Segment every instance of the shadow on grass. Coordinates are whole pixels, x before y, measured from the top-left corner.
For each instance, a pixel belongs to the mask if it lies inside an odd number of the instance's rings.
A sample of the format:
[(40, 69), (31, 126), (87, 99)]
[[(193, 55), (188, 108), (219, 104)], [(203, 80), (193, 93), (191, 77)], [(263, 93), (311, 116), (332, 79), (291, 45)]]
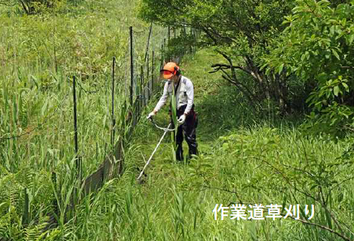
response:
[(281, 117), (275, 110), (267, 111), (264, 114), (256, 113), (247, 101), (235, 87), (225, 85), (220, 87), (219, 86), (217, 93), (205, 96), (201, 100), (197, 105), (196, 109), (198, 113), (199, 122), (198, 127), (198, 137), (200, 141), (211, 141), (215, 140), (219, 137), (225, 135), (231, 131), (236, 131), (241, 128), (254, 128), (265, 125), (274, 128), (281, 128), (285, 126), (292, 127), (300, 126), (303, 115), (296, 115)]
[(224, 135), (232, 129), (236, 129), (245, 124), (245, 121), (249, 122), (254, 118), (254, 114), (251, 109), (246, 106), (243, 102), (240, 96), (235, 89), (229, 86), (223, 86), (219, 88), (217, 93), (211, 94), (203, 97), (201, 101), (196, 105), (196, 110), (198, 113), (199, 122), (198, 125), (198, 138), (202, 141), (212, 141), (220, 136)]

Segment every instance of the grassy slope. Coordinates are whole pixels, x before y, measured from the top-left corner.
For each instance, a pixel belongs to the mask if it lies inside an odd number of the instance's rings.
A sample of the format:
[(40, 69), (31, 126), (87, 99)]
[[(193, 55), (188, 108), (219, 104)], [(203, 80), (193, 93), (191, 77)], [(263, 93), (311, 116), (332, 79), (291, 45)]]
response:
[[(100, 227), (106, 231), (104, 236), (91, 233), (93, 239), (107, 239), (118, 238), (122, 240), (156, 240), (313, 240), (333, 240), (337, 237), (318, 229), (308, 228), (300, 223), (292, 220), (238, 221), (228, 219), (214, 221), (212, 210), (216, 204), (230, 205), (231, 203), (260, 204), (293, 204), (313, 204), (313, 200), (300, 195), (290, 196), (289, 187), (273, 166), (294, 165), (301, 167), (302, 163), (307, 162), (313, 167), (317, 161), (324, 162), (334, 161), (348, 145), (343, 141), (335, 143), (325, 138), (304, 137), (295, 128), (288, 124), (280, 124), (275, 127), (264, 121), (257, 123), (252, 123), (252, 113), (243, 106), (242, 101), (237, 94), (217, 77), (206, 74), (210, 64), (218, 58), (207, 51), (201, 51), (194, 57), (187, 58), (182, 65), (185, 74), (194, 81), (196, 96), (196, 104), (200, 120), (198, 130), (198, 137), (201, 156), (187, 165), (173, 163), (169, 138), (166, 138), (155, 155), (147, 171), (148, 176), (142, 186), (134, 181), (138, 174), (137, 168), (141, 168), (152, 152), (162, 133), (144, 119), (140, 123), (127, 154), (127, 171), (121, 179), (106, 186), (107, 190), (114, 190), (114, 194), (105, 190), (99, 193), (95, 205), (105, 205), (106, 212), (101, 210), (101, 215), (105, 216), (106, 226), (102, 223)], [(344, 209), (342, 220), (349, 223), (353, 218), (351, 206), (353, 202), (350, 198), (352, 194), (348, 186), (342, 186), (340, 192), (344, 193), (344, 201), (337, 202), (337, 194), (333, 195), (333, 205)], [(299, 173), (288, 172), (284, 167), (282, 171), (291, 179), (304, 178), (303, 187), (305, 189), (313, 183)], [(316, 204), (315, 221), (326, 224), (323, 210)], [(166, 106), (165, 111), (158, 116), (158, 122), (167, 124)], [(84, 223), (93, 218), (89, 215)], [(91, 213), (96, 219), (98, 214)]]
[[(117, 58), (116, 79), (116, 97), (115, 102), (118, 127), (125, 115), (121, 107), (124, 100), (124, 81), (129, 74), (129, 25), (134, 26), (135, 36), (134, 42), (137, 60), (145, 50), (149, 24), (138, 19), (136, 9), (139, 0), (117, 2), (109, 0), (98, 1), (86, 0), (75, 6), (69, 5), (54, 14), (52, 12), (29, 16), (16, 14), (12, 7), (0, 5), (0, 22), (4, 23), (0, 29), (0, 177), (0, 239), (31, 240), (39, 236), (42, 227), (46, 226), (47, 217), (53, 212), (53, 199), (59, 199), (61, 215), (60, 222), (64, 219), (63, 214), (68, 205), (76, 174), (74, 158), (73, 131), (72, 74), (77, 76), (79, 151), (83, 161), (83, 176), (89, 175), (101, 164), (110, 149), (111, 111), (111, 63), (113, 55)], [(156, 48), (156, 56), (161, 43), (161, 29), (155, 26), (152, 45)], [(28, 226), (23, 218), (25, 202), (25, 191), (29, 196)], [(57, 173), (57, 186), (54, 190), (51, 172)], [(54, 196), (53, 190), (57, 191), (58, 198)], [(21, 138), (10, 138), (19, 134)]]
[[(257, 222), (228, 220), (214, 220), (212, 213), (215, 204), (229, 205), (231, 202), (251, 204), (280, 204), (288, 197), (287, 204), (311, 204), (313, 200), (298, 196), (298, 201), (289, 195), (288, 186), (274, 170), (272, 165), (291, 164), (302, 167), (309, 162), (308, 168), (318, 165), (318, 160), (325, 162), (334, 162), (348, 145), (343, 141), (333, 142), (324, 138), (308, 138), (303, 136), (289, 124), (280, 124), (274, 127), (267, 121), (253, 121), (256, 119), (237, 93), (215, 75), (206, 75), (211, 62), (221, 61), (208, 51), (201, 51), (196, 56), (185, 59), (182, 68), (186, 76), (191, 78), (195, 84), (197, 109), (200, 119), (198, 130), (198, 139), (201, 153), (200, 157), (188, 165), (172, 163), (171, 148), (167, 137), (147, 170), (148, 177), (144, 185), (137, 184), (135, 179), (138, 174), (136, 167), (141, 168), (153, 150), (162, 133), (145, 120), (140, 123), (127, 153), (126, 163), (127, 169), (122, 178), (110, 181), (92, 200), (86, 199), (84, 204), (78, 208), (76, 218), (49, 232), (52, 238), (60, 237), (66, 240), (155, 240), (200, 240), (204, 239), (231, 240), (290, 240), (319, 239), (332, 240), (336, 237), (303, 226), (290, 220), (262, 221)], [(69, 98), (63, 108), (57, 115), (63, 116), (62, 111), (67, 111), (67, 125), (54, 115), (52, 123), (62, 123), (58, 126), (69, 131), (47, 137), (41, 133), (52, 133), (51, 129), (45, 129), (33, 136), (33, 150), (25, 153), (15, 159), (21, 164), (28, 159), (28, 164), (20, 166), (22, 171), (16, 173), (16, 189), (11, 181), (12, 176), (5, 174), (0, 187), (7, 192), (11, 192), (0, 205), (7, 216), (0, 220), (0, 232), (32, 241), (40, 232), (40, 228), (31, 230), (35, 223), (24, 233), (17, 233), (20, 228), (15, 225), (20, 222), (23, 204), (23, 195), (18, 193), (27, 186), (36, 203), (32, 204), (33, 214), (39, 216), (50, 208), (51, 199), (47, 195), (52, 189), (49, 174), (40, 172), (32, 174), (30, 183), (24, 174), (36, 172), (34, 166), (51, 170), (46, 161), (52, 160), (49, 148), (60, 149), (63, 142), (71, 143), (73, 135), (65, 135), (71, 131), (71, 103)], [(70, 91), (57, 92), (60, 83), (50, 74), (53, 68), (52, 55), (40, 50), (44, 60), (41, 65), (36, 66), (37, 58), (29, 58), (38, 51), (34, 48), (18, 47), (20, 36), (26, 37), (26, 32), (31, 24), (35, 23), (42, 27), (37, 39), (27, 36), (35, 40), (40, 40), (42, 35), (51, 34), (50, 22), (43, 26), (35, 17), (24, 17), (18, 22), (24, 32), (8, 30), (1, 40), (16, 38), (18, 42), (2, 41), (4, 43), (11, 43), (7, 47), (19, 53), (18, 58), (13, 58), (11, 64), (12, 68), (4, 68), (9, 72), (0, 80), (6, 83), (15, 78), (12, 88), (21, 87), (19, 77), (30, 83), (32, 97), (39, 106), (35, 111), (29, 113), (25, 117), (37, 116), (45, 99), (54, 99), (56, 94), (64, 95)], [(88, 95), (83, 99), (79, 108), (79, 113), (86, 113), (84, 119), (92, 120), (92, 127), (85, 137), (104, 141), (109, 127), (109, 121), (103, 118), (109, 111), (109, 100), (101, 100), (99, 92), (96, 99)], [(80, 56), (88, 53), (102, 53), (101, 41), (97, 41), (93, 52), (90, 49), (91, 39), (79, 34), (81, 47), (75, 46), (78, 61), (67, 61), (64, 53), (58, 53), (59, 60), (63, 65), (68, 64), (68, 69), (64, 69), (61, 78), (65, 80), (65, 75), (84, 66), (84, 72), (92, 73), (97, 68), (103, 70), (102, 65), (109, 65), (113, 50), (97, 63), (86, 63)], [(338, 187), (333, 196), (332, 205), (343, 211), (341, 219), (347, 223), (353, 219), (354, 208), (353, 194), (349, 187), (352, 183)], [(95, 18), (86, 19), (84, 11), (80, 12), (79, 20), (73, 27), (75, 33), (91, 30), (91, 25), (97, 24), (97, 29), (105, 25), (107, 4), (88, 1), (93, 10), (98, 3), (101, 12), (97, 13), (98, 22)], [(121, 9), (115, 14), (114, 2), (110, 2), (111, 20), (116, 14), (122, 18), (116, 20), (113, 27), (124, 31), (134, 16), (132, 9)], [(45, 87), (48, 80), (54, 96), (45, 92), (37, 99), (39, 87), (34, 86), (37, 79)], [(117, 35), (108, 28), (103, 30), (100, 38), (110, 40), (111, 46), (117, 42), (109, 36)], [(63, 165), (70, 165), (73, 154), (72, 148), (67, 146), (68, 152), (61, 159)], [(63, 25), (57, 28), (59, 38), (61, 32), (67, 32), (65, 23), (75, 23), (68, 14)], [(85, 151), (88, 160), (97, 151), (88, 144)], [(322, 209), (316, 212), (316, 221), (326, 224)], [(167, 124), (166, 107), (164, 113), (159, 113), (158, 122)], [(69, 49), (73, 47), (64, 38), (56, 43)], [(91, 108), (93, 113), (83, 112), (89, 101), (95, 107)], [(64, 140), (50, 147), (51, 138), (58, 140)], [(303, 186), (311, 186), (314, 181), (305, 179)], [(11, 149), (5, 146), (9, 153), (7, 160), (13, 160)], [(293, 180), (299, 177), (299, 173), (288, 173)], [(123, 50), (127, 45), (125, 34), (121, 44)], [(16, 109), (16, 99), (11, 107), (6, 113)], [(104, 126), (105, 131), (97, 132), (96, 126)], [(52, 103), (48, 109), (55, 110), (58, 104)], [(146, 33), (138, 31), (137, 36), (144, 37)], [(69, 187), (63, 186), (63, 192), (69, 192)], [(65, 83), (65, 91), (70, 89), (69, 83)], [(104, 155), (103, 147), (100, 147), (100, 156)], [(108, 68), (100, 74), (110, 73)], [(102, 107), (99, 115), (94, 111)], [(92, 55), (89, 59), (94, 60), (99, 59)], [(12, 142), (8, 145), (15, 146), (19, 143)], [(349, 173), (353, 169), (348, 167), (345, 171)], [(8, 113), (8, 119), (12, 121), (12, 115)], [(43, 113), (38, 122), (46, 117)], [(100, 136), (92, 137), (91, 132)], [(96, 161), (103, 158), (92, 158)], [(1, 165), (11, 165), (7, 162)], [(11, 230), (7, 227), (11, 223)]]

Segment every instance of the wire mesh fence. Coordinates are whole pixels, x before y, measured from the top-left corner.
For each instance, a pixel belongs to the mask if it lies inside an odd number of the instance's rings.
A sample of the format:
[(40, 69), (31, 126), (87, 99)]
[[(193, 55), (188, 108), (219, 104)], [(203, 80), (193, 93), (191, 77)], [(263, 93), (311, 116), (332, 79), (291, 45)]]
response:
[[(9, 134), (2, 134), (0, 138), (0, 147), (11, 148), (14, 153), (18, 150), (14, 147), (21, 138), (23, 143), (28, 142), (27, 146), (31, 145), (32, 138), (24, 139), (24, 137), (36, 132), (38, 136), (43, 135), (48, 129), (42, 127), (48, 124), (48, 120), (59, 117), (57, 126), (53, 127), (57, 132), (52, 139), (46, 139), (36, 143), (38, 145), (43, 145), (43, 153), (48, 143), (42, 142), (55, 140), (55, 148), (51, 148), (52, 155), (58, 163), (67, 158), (74, 160), (73, 165), (67, 164), (61, 169), (54, 168), (55, 164), (47, 165), (45, 161), (41, 166), (46, 166), (51, 174), (51, 181), (53, 188), (53, 217), (59, 217), (64, 216), (64, 220), (68, 220), (73, 210), (83, 197), (100, 188), (107, 181), (122, 174), (124, 170), (124, 149), (128, 145), (134, 129), (138, 122), (142, 112), (157, 91), (161, 90), (161, 84), (157, 81), (160, 77), (160, 70), (165, 62), (172, 60), (178, 62), (185, 52), (181, 52), (177, 55), (171, 56), (168, 51), (168, 44), (171, 39), (171, 28), (162, 29), (151, 24), (147, 31), (134, 31), (133, 26), (129, 30), (129, 45), (123, 58), (118, 60), (114, 56), (111, 65), (111, 76), (106, 76), (105, 81), (99, 84), (86, 86), (85, 81), (90, 77), (80, 75), (69, 78), (65, 77), (63, 83), (58, 82), (57, 90), (66, 93), (63, 98), (56, 101), (60, 104), (44, 117), (42, 121), (38, 121), (37, 125), (24, 131), (20, 131), (7, 128)], [(105, 134), (108, 138), (101, 137), (101, 141), (85, 143), (88, 139), (85, 130), (85, 120), (92, 118), (83, 111), (86, 103), (81, 100), (85, 95), (88, 99), (90, 95), (95, 96), (105, 96), (107, 105), (105, 119), (111, 119), (104, 122), (107, 127), (101, 130), (110, 132)], [(23, 217), (24, 223), (30, 223), (33, 218), (31, 214), (31, 203), (33, 199), (28, 188), (23, 187)], [(70, 203), (65, 203), (66, 198), (62, 195), (66, 185), (74, 190), (64, 195), (71, 195)], [(73, 142), (73, 152), (66, 152), (61, 146)], [(20, 109), (21, 99), (13, 101), (14, 109)], [(94, 158), (97, 162), (101, 158), (102, 162), (96, 167), (88, 161)], [(60, 128), (66, 125), (72, 125), (72, 131), (65, 133), (68, 129)], [(70, 102), (72, 106), (72, 114), (66, 113), (63, 108), (70, 109)], [(0, 154), (7, 155), (5, 159), (10, 159), (14, 154)], [(178, 37), (177, 30), (172, 30), (174, 37)], [(104, 145), (104, 151), (99, 150), (99, 145)], [(21, 156), (18, 156), (18, 165), (21, 165)], [(13, 126), (17, 126), (13, 115)], [(185, 31), (179, 30), (180, 37)], [(47, 158), (47, 154), (43, 154), (43, 160)], [(30, 155), (31, 152), (29, 148), (26, 155)], [(42, 108), (44, 113), (48, 109)], [(70, 174), (66, 173), (69, 167)], [(68, 205), (63, 210), (62, 206)], [(96, 146), (96, 151), (92, 150)]]

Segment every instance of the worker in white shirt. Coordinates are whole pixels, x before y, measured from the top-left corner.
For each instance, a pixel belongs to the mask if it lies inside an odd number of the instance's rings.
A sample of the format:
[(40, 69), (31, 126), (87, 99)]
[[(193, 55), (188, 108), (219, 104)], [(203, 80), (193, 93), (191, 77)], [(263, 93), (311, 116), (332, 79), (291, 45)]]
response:
[(172, 86), (173, 83), (175, 87), (176, 102), (177, 110), (177, 116), (179, 125), (177, 129), (176, 140), (177, 147), (176, 154), (176, 159), (179, 161), (183, 161), (183, 151), (182, 147), (183, 137), (184, 137), (189, 147), (189, 158), (198, 153), (197, 149), (196, 134), (196, 130), (198, 122), (197, 116), (194, 110), (194, 92), (193, 85), (191, 80), (181, 75), (180, 67), (173, 62), (166, 63), (161, 71), (164, 79), (169, 79), (164, 86), (163, 94), (160, 99), (153, 111), (146, 118), (150, 118), (157, 114), (157, 113), (166, 102), (170, 94), (171, 96), (173, 91)]

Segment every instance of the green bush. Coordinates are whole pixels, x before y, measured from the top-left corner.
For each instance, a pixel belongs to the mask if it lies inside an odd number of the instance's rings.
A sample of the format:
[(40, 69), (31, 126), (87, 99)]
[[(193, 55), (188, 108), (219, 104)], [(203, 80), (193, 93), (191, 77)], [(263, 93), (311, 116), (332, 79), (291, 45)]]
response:
[(338, 3), (326, 1), (320, 1), (298, 0), (292, 14), (285, 18), (284, 24), (287, 26), (280, 38), (273, 40), (278, 42), (278, 47), (270, 49), (271, 54), (265, 59), (266, 64), (271, 67), (268, 71), (273, 70), (279, 73), (285, 68), (289, 74), (295, 74), (299, 80), (303, 83), (304, 88), (311, 89), (312, 93), (308, 96), (307, 101), (312, 110), (310, 115), (311, 120), (308, 126), (311, 126), (313, 131), (318, 132), (324, 131), (339, 135), (352, 130), (354, 117), (353, 101), (354, 91), (354, 70), (353, 66), (354, 60), (354, 54), (353, 50), (354, 40), (354, 2), (348, 3)]

